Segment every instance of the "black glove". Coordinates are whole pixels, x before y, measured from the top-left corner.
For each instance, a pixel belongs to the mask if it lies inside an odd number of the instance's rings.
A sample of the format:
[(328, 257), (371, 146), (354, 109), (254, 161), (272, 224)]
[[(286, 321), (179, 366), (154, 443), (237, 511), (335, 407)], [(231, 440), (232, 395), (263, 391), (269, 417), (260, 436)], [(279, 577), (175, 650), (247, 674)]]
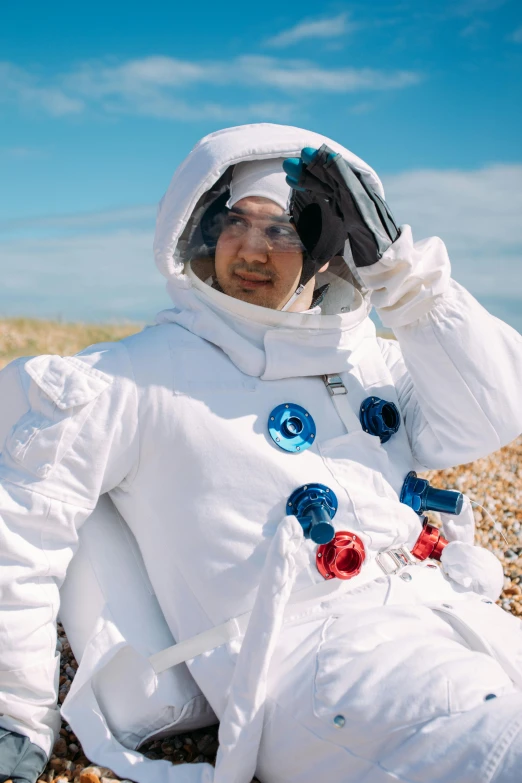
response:
[(10, 779), (15, 783), (35, 783), (45, 768), (47, 761), (47, 756), (43, 750), (21, 734), (0, 728), (0, 783)]
[(304, 147), (300, 158), (290, 158), (284, 161), (283, 168), (287, 174), (286, 181), (293, 190), (290, 207), (292, 218), (299, 236), (310, 258), (318, 264), (343, 253), (345, 242), (349, 240), (355, 265), (359, 267), (369, 266), (377, 262), (399, 235), (399, 231), (385, 202), (375, 191), (365, 184), (359, 174), (342, 157), (324, 145), (318, 150)]

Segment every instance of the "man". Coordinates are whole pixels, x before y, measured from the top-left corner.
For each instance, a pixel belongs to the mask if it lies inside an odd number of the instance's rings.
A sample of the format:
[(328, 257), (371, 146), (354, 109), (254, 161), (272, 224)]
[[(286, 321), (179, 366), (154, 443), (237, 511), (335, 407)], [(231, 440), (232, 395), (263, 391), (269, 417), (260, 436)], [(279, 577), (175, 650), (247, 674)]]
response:
[[(202, 140), (177, 171), (160, 208), (155, 241), (156, 260), (174, 302), (153, 327), (121, 343), (93, 346), (75, 358), (39, 357), (20, 365), (8, 400), (16, 423), (7, 439), (0, 464), (2, 539), (1, 703), (5, 774), (16, 776), (17, 758), (32, 759), (34, 778), (56, 731), (54, 629), (60, 587), (77, 541), (77, 528), (90, 514), (100, 495), (107, 492), (134, 535), (165, 619), (178, 645), (152, 661), (154, 666), (187, 660), (190, 672), (220, 719), (220, 749), (215, 772), (208, 764), (174, 767), (158, 761), (144, 764), (115, 743), (86, 675), (76, 687), (76, 733), (91, 736), (94, 759), (135, 780), (249, 782), (255, 770), (262, 783), (413, 781), (423, 783), (516, 783), (522, 763), (522, 635), (519, 622), (493, 605), (502, 585), (493, 556), (463, 541), (454, 523), (452, 540), (440, 555), (442, 570), (424, 557), (445, 543), (421, 524), (424, 495), (409, 474), (418, 467), (439, 468), (476, 459), (511, 441), (522, 431), (519, 394), (522, 371), (521, 336), (489, 314), (452, 279), (444, 245), (437, 237), (414, 244), (409, 226), (395, 227), (376, 174), (348, 150), (314, 133), (276, 125), (251, 125), (220, 131)], [(399, 342), (378, 340), (368, 314), (372, 303)], [(106, 665), (105, 647), (95, 666)]]

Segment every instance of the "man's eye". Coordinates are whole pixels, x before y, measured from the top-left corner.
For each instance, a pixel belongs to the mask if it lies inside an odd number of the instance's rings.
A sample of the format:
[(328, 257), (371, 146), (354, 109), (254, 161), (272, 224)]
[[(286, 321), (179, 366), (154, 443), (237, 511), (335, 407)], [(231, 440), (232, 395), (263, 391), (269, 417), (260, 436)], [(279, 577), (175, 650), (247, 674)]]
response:
[(277, 226), (271, 226), (268, 230), (269, 235), (275, 238), (290, 239), (297, 236), (296, 232), (291, 228), (284, 226), (275, 225)]
[(270, 241), (281, 248), (291, 251), (301, 249), (301, 244), (300, 239), (296, 231), (290, 226), (278, 226), (272, 226), (268, 229), (267, 234)]
[(246, 224), (244, 220), (240, 217), (236, 215), (228, 215), (225, 219), (224, 226), (226, 227), (230, 227), (245, 226)]

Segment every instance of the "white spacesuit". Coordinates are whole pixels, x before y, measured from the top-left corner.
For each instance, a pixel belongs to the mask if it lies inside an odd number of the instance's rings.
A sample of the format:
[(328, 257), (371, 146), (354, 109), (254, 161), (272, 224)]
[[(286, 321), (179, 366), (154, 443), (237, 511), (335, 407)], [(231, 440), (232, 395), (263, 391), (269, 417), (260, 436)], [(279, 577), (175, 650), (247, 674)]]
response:
[[(220, 749), (215, 770), (208, 764), (175, 766), (145, 759), (116, 740), (89, 682), (128, 642), (107, 616), (98, 630), (98, 652), (76, 678), (64, 712), (93, 759), (140, 783), (160, 781), (249, 783), (255, 772), (263, 783), (386, 783), (517, 783), (522, 775), (522, 625), (493, 604), (500, 588), (494, 566), (466, 542), (448, 545), (442, 568), (410, 556), (422, 530), (421, 516), (399, 498), (408, 472), (469, 462), (513, 440), (521, 431), (522, 338), (490, 314), (452, 279), (445, 245), (436, 237), (414, 244), (408, 225), (376, 264), (341, 274), (335, 264), (317, 276), (317, 285), (330, 284), (322, 300), (307, 312), (267, 309), (224, 294), (196, 261), (197, 229), (210, 204), (227, 191), (234, 166), (243, 161), (299, 156), (303, 147), (329, 146), (361, 174), (363, 183), (383, 194), (377, 175), (350, 152), (330, 140), (297, 128), (262, 124), (223, 130), (202, 139), (176, 172), (159, 211), (154, 252), (174, 303), (152, 326), (120, 343), (93, 346), (75, 357), (41, 356), (12, 366), (2, 401), (14, 424), (0, 456), (1, 589), (0, 650), (0, 727), (22, 733), (49, 752), (57, 728), (55, 630), (60, 588), (77, 543), (77, 530), (106, 492), (135, 537), (159, 606), (177, 646), (146, 663), (160, 671), (174, 661), (187, 661), (190, 673), (220, 720)], [(295, 512), (312, 485), (318, 489), (337, 537), (345, 532), (359, 559), (350, 579), (338, 577), (329, 542), (311, 537)], [(384, 442), (360, 423), (360, 405), (370, 397), (394, 404), (400, 425)], [(398, 341), (378, 339), (368, 313), (372, 304)], [(328, 579), (318, 558), (328, 552)], [(461, 573), (468, 546), (469, 579)]]

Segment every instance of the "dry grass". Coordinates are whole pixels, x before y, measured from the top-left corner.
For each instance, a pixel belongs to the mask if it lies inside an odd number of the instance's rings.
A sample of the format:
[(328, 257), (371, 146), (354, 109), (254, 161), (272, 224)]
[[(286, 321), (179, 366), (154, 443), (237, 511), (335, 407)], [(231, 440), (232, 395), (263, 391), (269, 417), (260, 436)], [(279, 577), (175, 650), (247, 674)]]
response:
[(72, 323), (63, 323), (25, 318), (12, 318), (8, 319), (0, 319), (0, 369), (15, 358), (22, 356), (32, 356), (42, 354), (72, 355), (92, 344), (109, 341), (117, 341), (140, 330), (143, 325), (134, 323), (107, 325)]

